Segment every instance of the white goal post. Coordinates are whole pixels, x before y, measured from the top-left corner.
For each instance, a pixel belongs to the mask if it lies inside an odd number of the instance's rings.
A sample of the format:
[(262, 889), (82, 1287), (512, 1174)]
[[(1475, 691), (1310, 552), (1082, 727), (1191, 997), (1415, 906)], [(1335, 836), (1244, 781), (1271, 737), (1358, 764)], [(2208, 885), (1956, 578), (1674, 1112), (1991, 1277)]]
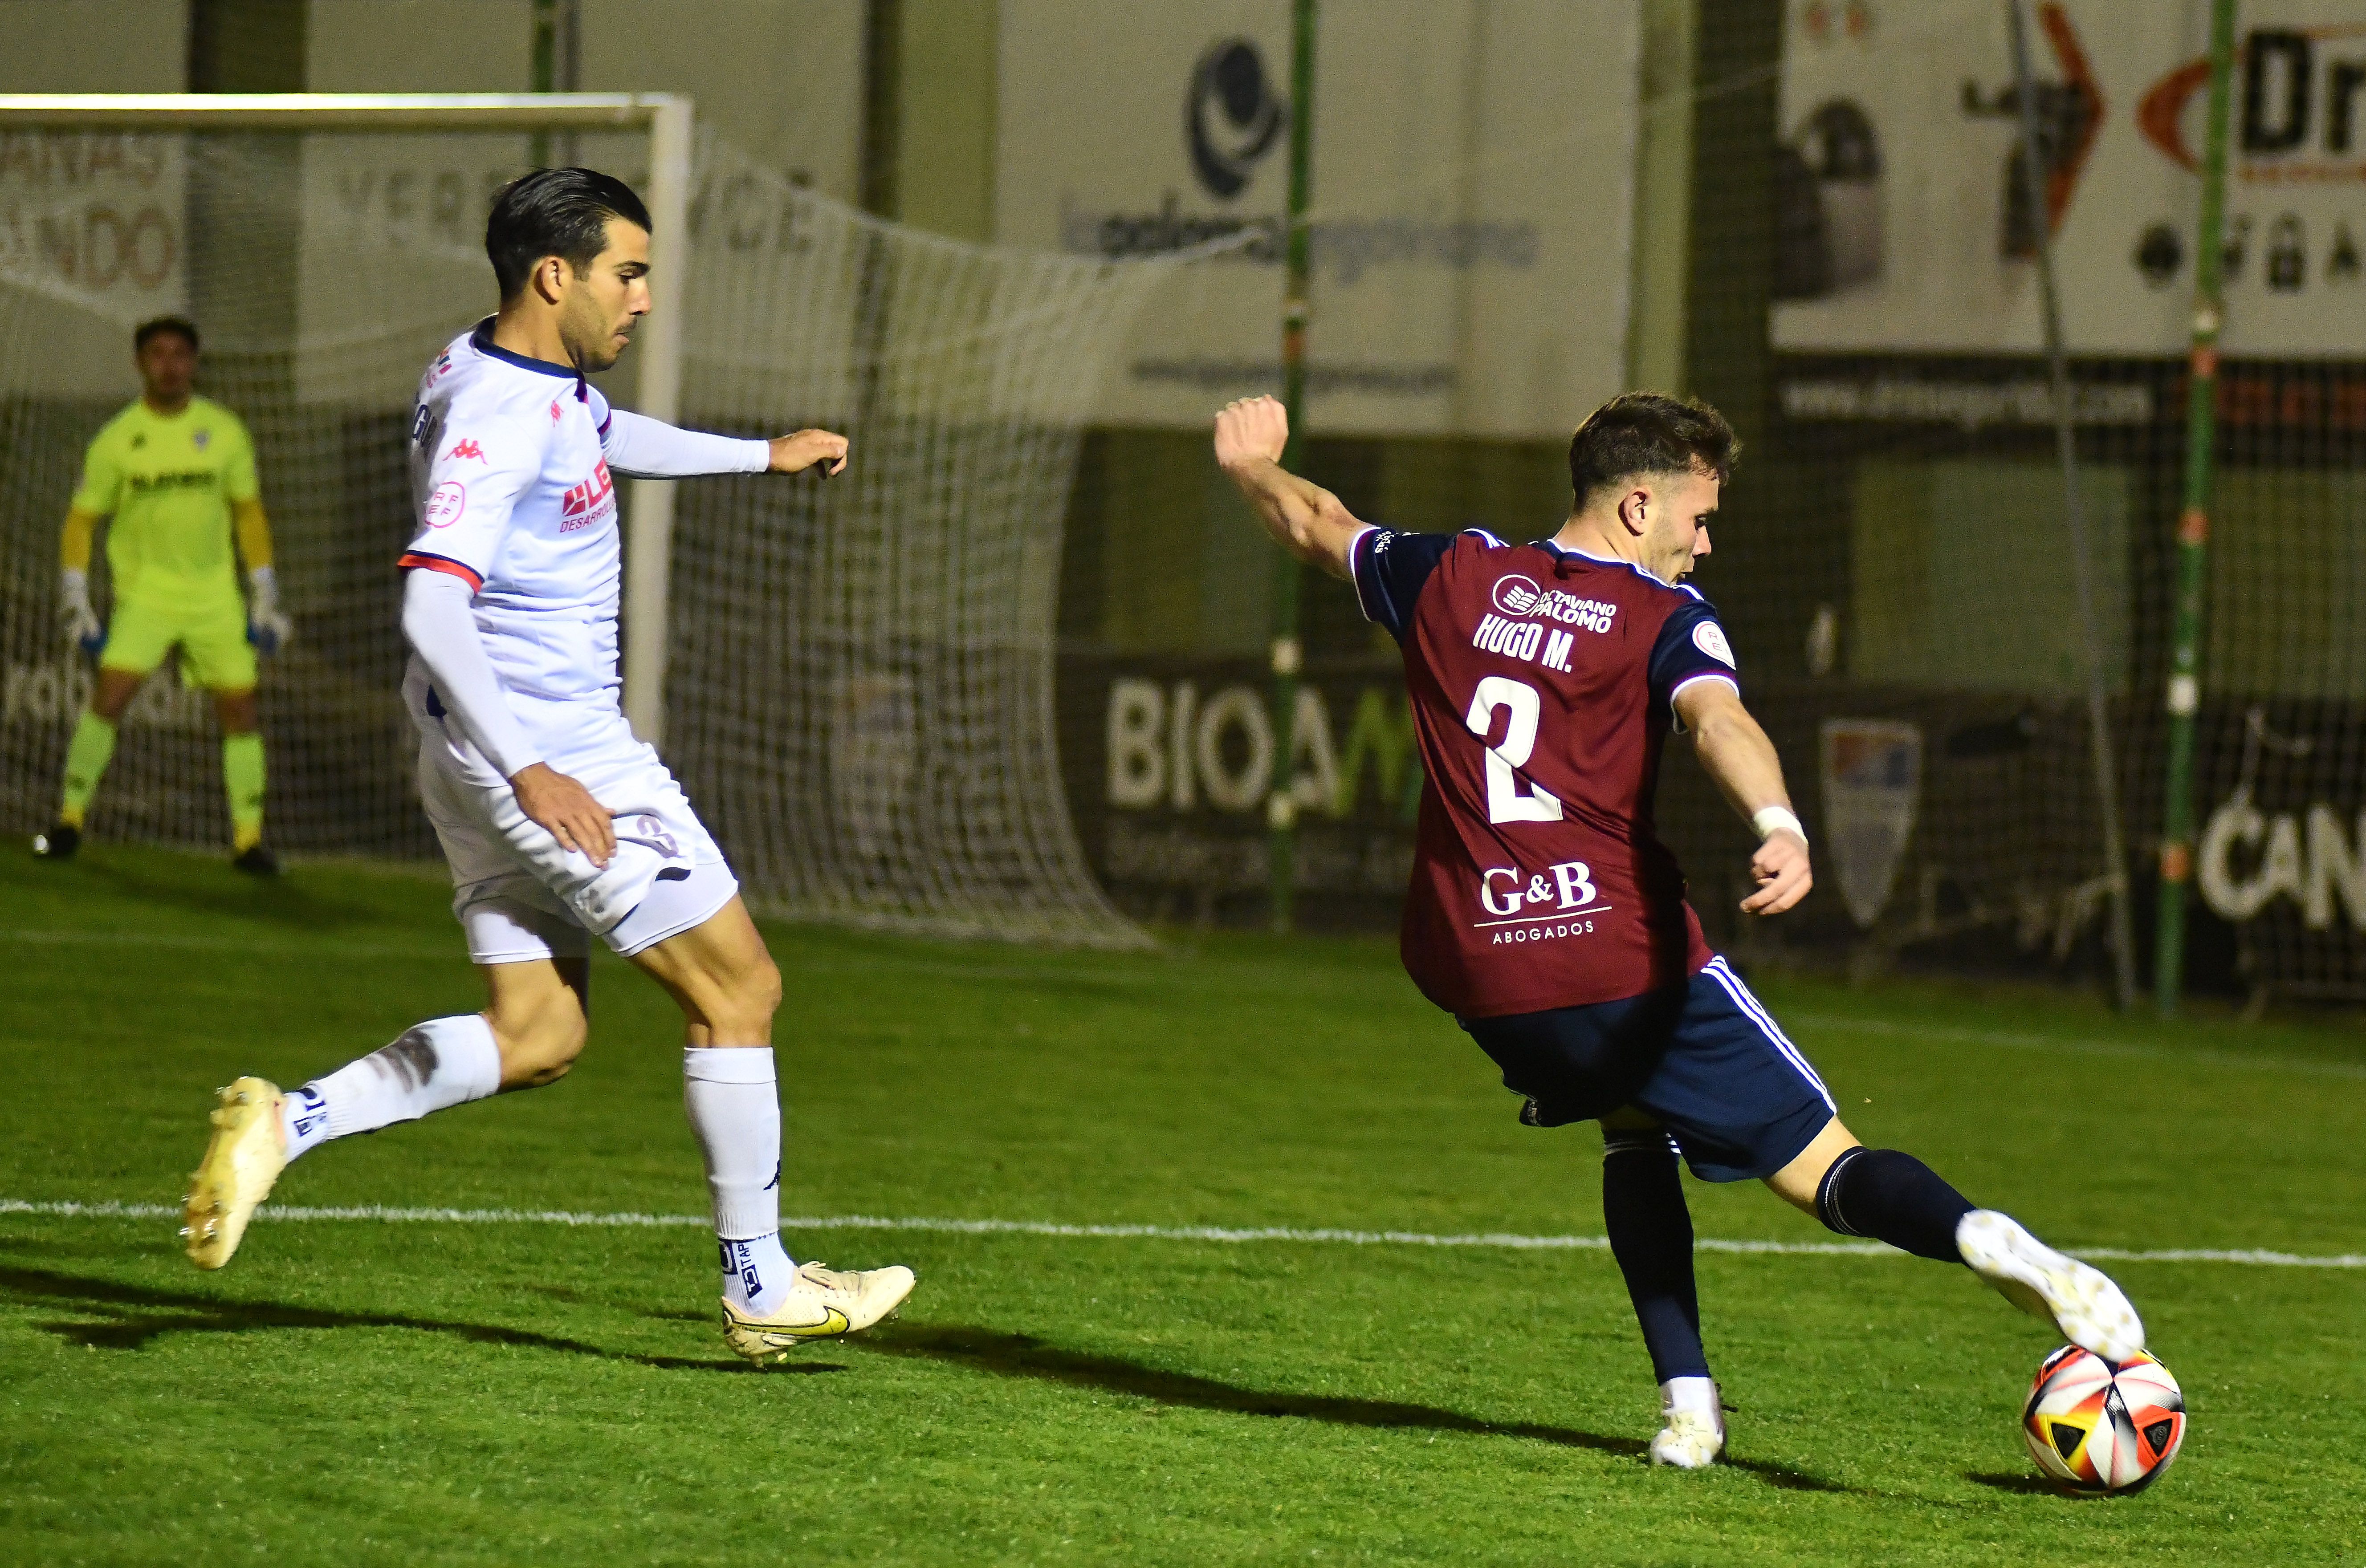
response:
[[(687, 216), (695, 111), (691, 96), (669, 94), (224, 95), (0, 95), (0, 129), (305, 132), (328, 131), (604, 129), (646, 132), (649, 139), (649, 177), (643, 196), (651, 216), (651, 313), (637, 337), (640, 413), (672, 423), (679, 416), (683, 284), (690, 265)], [(674, 486), (670, 481), (635, 480), (628, 525), (625, 604), (625, 708), (637, 734), (653, 745), (662, 745), (667, 619)]]

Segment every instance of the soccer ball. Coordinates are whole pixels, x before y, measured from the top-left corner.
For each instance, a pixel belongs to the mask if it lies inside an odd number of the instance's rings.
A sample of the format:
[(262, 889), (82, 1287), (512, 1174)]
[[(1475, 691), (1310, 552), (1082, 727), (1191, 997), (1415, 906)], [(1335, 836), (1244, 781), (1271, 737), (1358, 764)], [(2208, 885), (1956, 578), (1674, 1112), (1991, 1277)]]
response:
[(2187, 1428), (2181, 1388), (2165, 1367), (2146, 1352), (2117, 1364), (2075, 1346), (2065, 1346), (2048, 1356), (2037, 1372), (2022, 1419), (2022, 1436), (2040, 1471), (2078, 1494), (2091, 1495), (2128, 1494), (2142, 1490), (2168, 1469), (2179, 1451)]

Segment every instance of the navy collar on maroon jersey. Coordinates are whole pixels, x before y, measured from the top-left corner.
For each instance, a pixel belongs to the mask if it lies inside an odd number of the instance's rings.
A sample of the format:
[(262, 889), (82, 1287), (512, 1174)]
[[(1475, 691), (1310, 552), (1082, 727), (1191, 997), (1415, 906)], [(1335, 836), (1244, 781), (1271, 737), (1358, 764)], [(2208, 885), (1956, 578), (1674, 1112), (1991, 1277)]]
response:
[(1538, 539), (1533, 543), (1555, 556), (1557, 561), (1579, 560), (1605, 566), (1622, 566), (1651, 582), (1664, 588), (1675, 588), (1699, 598), (1698, 591), (1684, 584), (1670, 582), (1631, 562), (1620, 558), (1600, 556), (1588, 552), (1561, 546), (1550, 539)]
[(580, 401), (588, 401), (586, 383), (580, 370), (570, 365), (564, 365), (517, 353), (496, 346), (491, 336), (496, 319), (489, 315), (471, 330), (470, 344), (479, 353), (524, 369), (545, 375), (571, 378), (575, 383), (575, 394)]

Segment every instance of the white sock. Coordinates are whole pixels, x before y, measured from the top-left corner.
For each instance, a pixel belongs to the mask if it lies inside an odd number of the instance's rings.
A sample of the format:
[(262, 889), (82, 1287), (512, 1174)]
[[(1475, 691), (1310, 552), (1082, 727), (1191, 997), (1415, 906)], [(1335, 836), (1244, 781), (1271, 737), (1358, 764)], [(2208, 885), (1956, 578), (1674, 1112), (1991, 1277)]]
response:
[(794, 1278), (794, 1265), (779, 1240), (779, 1178), (781, 1167), (781, 1121), (773, 1050), (770, 1047), (690, 1047), (684, 1049), (684, 1102), (689, 1122), (704, 1155), (726, 1296), (738, 1307), (762, 1317), (776, 1310)]
[(724, 1294), (734, 1306), (757, 1317), (766, 1317), (778, 1309), (795, 1279), (795, 1264), (786, 1254), (777, 1231), (753, 1239), (718, 1239)]
[(1714, 1421), (1721, 1421), (1717, 1386), (1712, 1379), (1705, 1376), (1685, 1376), (1671, 1379), (1660, 1384), (1662, 1414), (1669, 1415), (1687, 1411), (1707, 1417)]
[(414, 1026), (386, 1046), (288, 1093), (283, 1115), (290, 1161), (323, 1140), (376, 1130), (495, 1093), (501, 1085), (501, 1059), (490, 1025), (479, 1014), (431, 1020)]

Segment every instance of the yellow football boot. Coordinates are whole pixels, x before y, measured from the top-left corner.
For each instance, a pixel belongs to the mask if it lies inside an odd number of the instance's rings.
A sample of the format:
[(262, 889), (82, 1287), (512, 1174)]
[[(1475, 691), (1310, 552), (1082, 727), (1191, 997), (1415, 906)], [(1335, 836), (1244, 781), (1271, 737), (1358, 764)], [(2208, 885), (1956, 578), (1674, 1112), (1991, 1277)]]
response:
[(727, 1297), (722, 1304), (723, 1337), (733, 1350), (759, 1365), (783, 1361), (798, 1346), (861, 1331), (895, 1314), (914, 1288), (916, 1278), (909, 1268), (896, 1266), (864, 1271), (831, 1270), (811, 1260), (798, 1266), (796, 1280), (775, 1312), (760, 1319), (735, 1307)]
[(237, 1249), (254, 1210), (266, 1199), (287, 1161), (283, 1114), (284, 1096), (276, 1085), (256, 1077), (242, 1077), (219, 1092), (219, 1103), (208, 1118), (214, 1129), (205, 1155), (193, 1177), (185, 1204), (185, 1225), (181, 1231), (189, 1259), (200, 1269), (214, 1270), (226, 1266)]
[(1649, 1445), (1651, 1464), (1690, 1470), (1704, 1469), (1713, 1464), (1724, 1448), (1727, 1434), (1722, 1413), (1720, 1392), (1712, 1382), (1708, 1394), (1710, 1409), (1677, 1408), (1663, 1393), (1661, 1413), (1665, 1425)]
[(1993, 1210), (1973, 1210), (1957, 1222), (1956, 1243), (1965, 1262), (2017, 1306), (2044, 1321), (2051, 1322), (2064, 1338), (2113, 1364), (2130, 1360), (2146, 1347), (2145, 1330), (2133, 1305), (2114, 1282), (2092, 1266), (2049, 1248), (2010, 1217)]

